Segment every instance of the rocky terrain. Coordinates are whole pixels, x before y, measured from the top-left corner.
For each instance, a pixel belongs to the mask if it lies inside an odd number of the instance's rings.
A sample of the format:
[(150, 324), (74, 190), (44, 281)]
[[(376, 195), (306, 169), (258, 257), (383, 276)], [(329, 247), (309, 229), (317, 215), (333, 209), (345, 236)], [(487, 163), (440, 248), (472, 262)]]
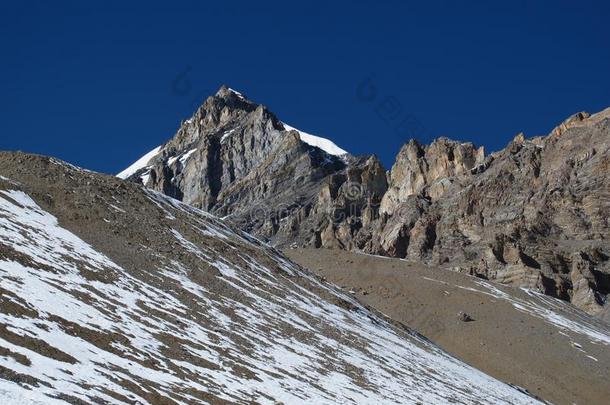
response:
[(413, 141), (403, 147), (390, 174), (390, 186), (381, 203), (380, 220), (368, 234), (362, 247), (365, 251), (434, 264), (512, 285), (539, 291), (571, 302), (591, 314), (605, 315), (605, 304), (610, 285), (610, 252), (608, 215), (610, 210), (610, 109), (589, 118), (584, 114), (576, 114), (548, 136), (527, 140), (520, 134), (505, 149), (485, 157), (480, 149), (442, 139), (425, 148)]
[(236, 91), (223, 87), (182, 124), (173, 138), (141, 159), (120, 175), (231, 221), (242, 229), (279, 247), (294, 246), (334, 248), (408, 259), (538, 291), (570, 302), (589, 313), (605, 318), (610, 317), (607, 300), (610, 289), (610, 245), (608, 241), (610, 206), (610, 109), (593, 115), (578, 113), (561, 124), (547, 136), (528, 139), (521, 133), (503, 150), (488, 155), (472, 144), (441, 138), (426, 146), (412, 139), (401, 149), (391, 170), (387, 171), (375, 156), (353, 157), (328, 140), (310, 135), (284, 124), (265, 107), (254, 103)]
[(318, 276), (337, 285), (363, 303), (418, 331), (452, 354), (469, 364), (502, 381), (521, 386), (552, 404), (606, 404), (610, 395), (610, 349), (610, 327), (603, 322), (587, 315), (566, 302), (528, 290), (505, 286), (475, 277), (403, 260), (338, 250), (300, 249), (285, 249), (285, 254), (293, 261), (316, 272)]
[[(533, 404), (539, 401), (520, 390), (492, 378), (450, 356), (417, 333), (360, 304), (353, 297), (288, 260), (282, 253), (203, 211), (136, 184), (83, 170), (52, 158), (4, 152), (0, 155), (0, 399), (7, 404), (95, 403), (160, 404), (229, 403), (371, 403), (404, 403)], [(220, 201), (221, 191), (205, 204)], [(321, 168), (342, 164), (332, 159)], [(151, 181), (160, 182), (151, 171)], [(287, 143), (299, 140), (294, 135)]]

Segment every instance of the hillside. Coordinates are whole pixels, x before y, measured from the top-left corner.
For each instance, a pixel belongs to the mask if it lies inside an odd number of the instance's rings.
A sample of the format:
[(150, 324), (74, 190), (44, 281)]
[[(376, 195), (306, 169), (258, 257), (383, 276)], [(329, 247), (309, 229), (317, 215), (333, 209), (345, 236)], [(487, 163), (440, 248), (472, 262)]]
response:
[(204, 212), (132, 183), (89, 172), (51, 158), (14, 153), (0, 153), (0, 282), (2, 304), (0, 314), (0, 395), (6, 403), (149, 403), (153, 404), (222, 403), (485, 403), (532, 404), (537, 400), (458, 361), (418, 334), (366, 308), (332, 284), (319, 280), (310, 272), (294, 264), (276, 250)]
[[(327, 249), (288, 249), (284, 252), (292, 260), (314, 271), (319, 276), (341, 287), (364, 305), (369, 306), (416, 330), (458, 358), (504, 382), (518, 385), (554, 404), (604, 404), (610, 396), (608, 377), (610, 373), (610, 327), (561, 300), (523, 289), (503, 286), (475, 277), (403, 260)], [(466, 323), (460, 314), (467, 314), (470, 320)]]

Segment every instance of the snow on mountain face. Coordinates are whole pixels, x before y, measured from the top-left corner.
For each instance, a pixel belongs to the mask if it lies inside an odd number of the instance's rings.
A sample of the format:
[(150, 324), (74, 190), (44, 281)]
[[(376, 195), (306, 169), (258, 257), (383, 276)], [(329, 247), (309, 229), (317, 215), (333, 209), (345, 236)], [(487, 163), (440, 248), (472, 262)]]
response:
[[(5, 174), (16, 181), (0, 181), (0, 309), (0, 397), (14, 402), (55, 403), (62, 401), (96, 403), (217, 403), (225, 401), (243, 403), (448, 403), (536, 403), (532, 398), (467, 366), (411, 332), (396, 329), (329, 284), (322, 283), (272, 249), (245, 234), (235, 232), (214, 217), (152, 191), (145, 191), (135, 185), (38, 160), (37, 171), (17, 177), (17, 170)], [(61, 207), (53, 214), (42, 208), (30, 195), (43, 196), (44, 205)], [(65, 223), (89, 237), (88, 243), (61, 224)]]
[(117, 177), (122, 179), (126, 179), (147, 166), (150, 160), (157, 156), (160, 153), (162, 146), (158, 146), (143, 156), (126, 169), (119, 173)]
[(299, 130), (285, 123), (282, 123), (285, 129), (289, 131), (293, 130), (298, 132), (302, 141), (310, 145), (321, 149), (327, 153), (336, 156), (340, 156), (348, 154), (348, 152), (337, 146), (335, 143), (328, 139), (309, 134)]
[(239, 98), (244, 99), (245, 99), (245, 98), (242, 93), (239, 92), (231, 88), (228, 88), (228, 90), (238, 96)]
[(150, 160), (156, 156), (161, 152), (161, 146), (157, 146), (157, 147), (146, 154), (139, 159), (135, 161), (132, 165), (115, 176), (121, 179), (125, 179), (134, 174), (140, 169), (144, 169)]
[[(347, 179), (343, 173), (351, 162), (355, 165), (364, 166), (368, 160), (364, 158), (352, 158), (342, 149), (329, 140), (305, 133), (285, 125), (265, 106), (252, 102), (238, 92), (223, 85), (216, 94), (208, 97), (189, 119), (182, 122), (175, 135), (159, 149), (142, 158), (129, 169), (119, 174), (121, 178), (130, 173), (128, 179), (174, 198), (222, 217), (231, 214), (231, 220), (244, 224), (243, 229), (269, 241), (268, 229), (279, 230), (277, 223), (281, 218), (271, 217), (296, 213), (301, 208), (307, 212), (312, 212), (311, 205), (319, 191), (331, 179)], [(257, 205), (272, 207), (287, 205), (291, 207), (289, 211), (271, 215), (263, 221), (254, 220), (251, 211)], [(365, 173), (367, 169), (359, 166), (355, 172)], [(372, 198), (363, 198), (362, 201), (379, 202)], [(379, 187), (373, 187), (372, 190), (380, 196)], [(284, 240), (287, 236), (283, 233), (277, 238)], [(374, 179), (382, 177), (373, 172)]]
[[(253, 108), (257, 105), (250, 101), (241, 93), (231, 88), (222, 87), (215, 96), (209, 99), (212, 107), (206, 104), (189, 119), (185, 120), (176, 137), (182, 132), (202, 125), (210, 114), (209, 109), (216, 107), (222, 110), (227, 109), (237, 111), (232, 124), (219, 118), (211, 120), (207, 128), (194, 130), (194, 138), (190, 139), (188, 143), (199, 142), (208, 135), (224, 128), (221, 133), (220, 142), (223, 143), (245, 123), (239, 121), (244, 118), (245, 112), (239, 109), (244, 108)], [(126, 169), (116, 175), (122, 179), (127, 179), (143, 169), (148, 168), (151, 161), (169, 147), (172, 151), (167, 161), (169, 167), (178, 159), (178, 155), (172, 157), (172, 154), (186, 153), (186, 150), (176, 150), (175, 145), (166, 145), (166, 147), (160, 146), (147, 153)], [(320, 149), (329, 155), (338, 156), (343, 156), (349, 153), (328, 139), (306, 133), (284, 123), (281, 123), (285, 130), (298, 132), (302, 142)], [(264, 140), (261, 146), (272, 149), (277, 146)], [(139, 176), (143, 184), (147, 183), (149, 172)], [(236, 105), (232, 104), (236, 98), (240, 102)], [(222, 100), (218, 106), (213, 104)]]
[[(160, 154), (162, 146), (158, 146), (146, 154), (139, 159), (133, 164), (124, 170), (120, 173), (116, 175), (119, 179), (126, 179), (131, 176), (132, 176), (142, 169), (149, 169), (148, 163), (154, 158)], [(150, 176), (150, 170), (146, 170), (140, 177), (142, 184), (147, 184)]]
[[(170, 158), (167, 160), (168, 165), (172, 165), (177, 161), (179, 161), (183, 166), (189, 158), (193, 153), (197, 151), (197, 148), (194, 148), (185, 153), (181, 155)], [(146, 181), (142, 183), (146, 184)]]

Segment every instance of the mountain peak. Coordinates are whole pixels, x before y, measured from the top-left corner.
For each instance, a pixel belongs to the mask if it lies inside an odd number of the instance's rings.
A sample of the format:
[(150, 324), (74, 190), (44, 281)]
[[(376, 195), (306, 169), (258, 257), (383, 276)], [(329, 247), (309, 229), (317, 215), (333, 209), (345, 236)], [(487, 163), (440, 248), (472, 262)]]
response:
[(218, 97), (225, 98), (236, 97), (243, 100), (247, 100), (247, 97), (246, 97), (240, 92), (224, 84), (223, 84), (216, 93), (215, 96)]

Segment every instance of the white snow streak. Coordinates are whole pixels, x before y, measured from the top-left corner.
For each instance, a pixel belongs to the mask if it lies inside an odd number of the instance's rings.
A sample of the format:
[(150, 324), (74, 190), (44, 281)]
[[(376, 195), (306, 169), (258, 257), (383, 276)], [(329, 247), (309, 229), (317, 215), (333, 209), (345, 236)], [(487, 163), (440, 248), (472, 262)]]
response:
[(161, 146), (160, 145), (143, 156), (130, 166), (115, 176), (122, 179), (126, 179), (141, 169), (146, 168), (151, 159), (158, 155), (161, 150)]
[(341, 156), (347, 154), (348, 152), (339, 147), (335, 143), (328, 139), (309, 134), (299, 130), (285, 123), (282, 123), (284, 127), (287, 131), (294, 130), (298, 132), (302, 141), (312, 146), (317, 147), (321, 149), (327, 153), (331, 155), (337, 156)]

